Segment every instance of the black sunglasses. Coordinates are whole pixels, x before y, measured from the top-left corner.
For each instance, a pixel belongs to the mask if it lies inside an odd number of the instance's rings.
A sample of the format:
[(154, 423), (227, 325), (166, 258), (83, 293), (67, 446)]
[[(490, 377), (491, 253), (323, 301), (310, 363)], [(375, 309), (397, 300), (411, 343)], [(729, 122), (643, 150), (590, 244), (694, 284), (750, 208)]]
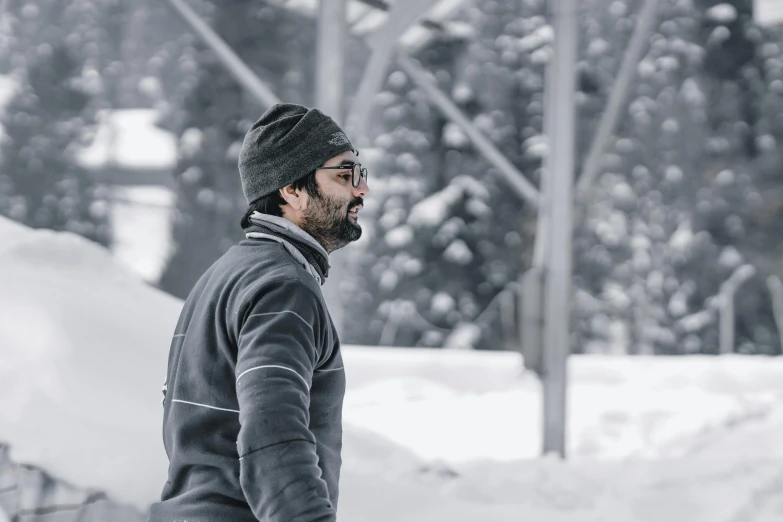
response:
[(367, 184), (368, 174), (367, 169), (362, 167), (360, 163), (356, 163), (351, 166), (343, 165), (345, 166), (320, 167), (315, 170), (351, 170), (352, 174), (352, 187), (357, 188), (363, 178)]

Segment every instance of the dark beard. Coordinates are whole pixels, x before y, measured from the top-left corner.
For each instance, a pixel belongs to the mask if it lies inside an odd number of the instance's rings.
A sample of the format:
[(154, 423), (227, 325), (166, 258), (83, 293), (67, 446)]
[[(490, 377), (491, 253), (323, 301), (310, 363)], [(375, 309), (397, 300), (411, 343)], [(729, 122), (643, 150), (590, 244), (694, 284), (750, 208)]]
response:
[(322, 195), (311, 198), (311, 202), (301, 220), (300, 227), (307, 232), (322, 245), (328, 253), (335, 251), (360, 238), (363, 231), (358, 223), (351, 222), (348, 213), (348, 209), (362, 203), (361, 198), (354, 199), (348, 207), (342, 201)]

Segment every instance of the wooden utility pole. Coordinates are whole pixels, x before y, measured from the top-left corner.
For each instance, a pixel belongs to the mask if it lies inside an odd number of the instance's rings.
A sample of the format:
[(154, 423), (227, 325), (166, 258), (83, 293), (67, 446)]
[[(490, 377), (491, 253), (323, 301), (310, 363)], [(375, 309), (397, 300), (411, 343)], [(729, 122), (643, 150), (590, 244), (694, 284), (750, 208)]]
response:
[(544, 295), (545, 319), (543, 370), (543, 452), (565, 456), (567, 360), (570, 350), (570, 315), (571, 299), (573, 192), (575, 140), (575, 108), (574, 101), (578, 26), (576, 8), (578, 0), (550, 0), (555, 32), (554, 53), (549, 66), (553, 68), (550, 80), (547, 110), (553, 113), (549, 130), (550, 151), (545, 162), (546, 176), (550, 177), (547, 209), (548, 215), (548, 237), (546, 283)]

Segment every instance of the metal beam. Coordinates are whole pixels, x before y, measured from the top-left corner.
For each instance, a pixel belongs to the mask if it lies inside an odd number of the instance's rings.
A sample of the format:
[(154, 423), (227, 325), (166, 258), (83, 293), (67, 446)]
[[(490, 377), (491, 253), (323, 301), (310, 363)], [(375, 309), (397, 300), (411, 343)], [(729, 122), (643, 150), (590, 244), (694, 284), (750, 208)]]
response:
[(777, 275), (771, 275), (766, 280), (770, 293), (772, 301), (774, 317), (778, 332), (778, 337), (781, 349), (783, 351), (783, 284)]
[(498, 171), (501, 175), (517, 193), (521, 197), (538, 209), (539, 203), (539, 192), (507, 158), (500, 152), (488, 138), (476, 128), (473, 124), (460, 110), (437, 86), (433, 79), (425, 72), (423, 68), (399, 50), (396, 55), (397, 63), (430, 98), (434, 105), (451, 121), (458, 125), (478, 150)]
[[(548, 169), (548, 164), (545, 160), (542, 165), (539, 184), (541, 194), (534, 240), (533, 255), (531, 266), (520, 279), (522, 288), (521, 311), (520, 317), (522, 333), (520, 337), (522, 353), (524, 354), (525, 367), (534, 372), (543, 380), (544, 376), (543, 362), (544, 344), (544, 291), (547, 278), (546, 266), (548, 255), (549, 226), (551, 194), (551, 173)], [(547, 137), (548, 155), (550, 155), (553, 144), (551, 139), (557, 109), (552, 88), (556, 83), (555, 70), (553, 63), (554, 59), (550, 54), (550, 61), (546, 68), (544, 97), (545, 109), (543, 127), (543, 133)]]
[[(522, 277), (523, 294), (521, 319), (522, 337), (522, 350), (526, 359), (526, 367), (537, 372), (550, 388), (561, 385), (553, 382), (547, 377), (541, 360), (544, 352), (543, 315), (544, 302), (541, 298), (542, 286), (546, 286), (551, 274), (546, 268), (550, 259), (549, 246), (551, 227), (559, 227), (559, 223), (550, 222), (552, 212), (549, 206), (552, 195), (551, 179), (553, 174), (546, 161), (541, 176), (541, 206), (539, 210), (532, 265), (530, 270)], [(653, 23), (658, 0), (646, 0), (639, 16), (639, 20), (623, 59), (617, 79), (610, 94), (608, 103), (591, 146), (579, 183), (580, 206), (576, 206), (574, 222), (578, 223), (583, 217), (589, 200), (590, 190), (598, 172), (603, 152), (610, 137), (618, 125), (622, 107)], [(556, 125), (560, 104), (553, 92), (557, 84), (556, 67), (552, 64), (547, 68), (545, 97), (546, 111), (544, 125), (544, 134), (549, 137), (550, 155), (554, 154), (555, 144), (550, 137), (556, 135), (551, 131)], [(553, 406), (553, 401), (549, 399), (548, 404)], [(564, 414), (552, 413), (556, 417)]]
[(720, 325), (719, 329), (720, 333), (720, 354), (729, 354), (734, 352), (735, 336), (735, 316), (734, 297), (737, 289), (756, 274), (756, 270), (754, 266), (749, 264), (745, 264), (736, 269), (734, 273), (721, 285), (720, 296)]
[(333, 118), (338, 124), (342, 124), (344, 117), (343, 105), (344, 89), (343, 72), (345, 68), (346, 12), (345, 0), (320, 0), (319, 4), (316, 59), (316, 107)]
[(543, 267), (533, 267), (522, 275), (520, 281), (521, 290), (519, 313), (521, 350), (525, 368), (534, 372), (541, 378), (543, 374), (542, 358), (543, 354), (542, 346), (543, 324), (543, 285), (546, 277), (546, 273)]
[[(551, 173), (548, 169), (546, 158), (542, 165), (539, 184), (541, 193), (541, 206), (537, 215), (537, 223), (532, 264), (533, 268), (544, 269), (546, 261), (548, 235), (549, 229), (549, 213), (548, 206), (551, 196)], [(544, 105), (545, 109), (543, 124), (543, 132), (547, 140), (547, 157), (551, 155), (553, 147), (552, 133), (557, 107), (554, 102), (552, 88), (556, 83), (555, 68), (553, 64), (555, 56), (551, 55), (545, 73)]]
[(352, 109), (348, 118), (347, 128), (350, 134), (359, 146), (368, 146), (370, 142), (367, 132), (367, 126), (375, 97), (382, 87), (393, 52), (393, 48), (383, 49), (374, 50), (369, 59), (360, 84), (352, 104)]
[[(320, 0), (319, 5), (316, 62), (316, 107), (333, 118), (338, 124), (342, 124), (344, 117), (344, 91), (343, 72), (345, 68), (346, 12), (346, 0)], [(345, 276), (346, 249), (330, 253), (330, 276), (323, 288), (323, 294), (335, 327), (340, 335), (344, 332), (344, 309), (340, 291), (341, 283)]]
[(547, 174), (550, 178), (548, 200), (549, 244), (547, 250), (545, 301), (545, 320), (543, 370), (543, 452), (565, 456), (567, 361), (570, 351), (570, 314), (571, 304), (573, 189), (576, 115), (574, 100), (576, 81), (575, 69), (577, 50), (577, 0), (550, 0), (555, 36), (553, 61), (549, 66), (555, 69), (547, 78), (553, 82), (546, 87), (550, 93), (548, 111), (556, 111), (549, 127), (550, 152), (545, 160)]
[[(361, 3), (376, 9), (387, 12), (391, 10), (392, 6), (384, 0), (357, 0)], [(417, 23), (422, 26), (428, 29), (438, 31), (446, 31), (443, 25), (437, 22), (430, 20), (422, 20)]]
[(584, 214), (594, 182), (600, 171), (604, 151), (610, 138), (615, 131), (622, 115), (622, 111), (643, 52), (649, 40), (649, 36), (652, 31), (659, 0), (646, 0), (640, 12), (635, 29), (624, 55), (617, 78), (613, 86), (608, 100), (607, 107), (603, 114), (582, 171), (577, 184), (577, 199), (580, 204), (576, 213), (576, 221), (579, 222)]
[(182, 0), (169, 0), (169, 2), (181, 17), (217, 56), (241, 86), (245, 88), (262, 107), (268, 108), (280, 101), (274, 93), (242, 60), (225, 42), (220, 36), (216, 33)]
[(438, 0), (397, 0), (390, 10), (389, 15), (384, 25), (374, 31), (365, 38), (368, 44), (371, 48), (375, 49), (392, 46), (397, 42), (402, 35), (407, 30), (426, 13), (429, 9), (433, 7)]
[(382, 87), (397, 42), (404, 32), (429, 9), (434, 5), (437, 0), (398, 0), (390, 9), (389, 16), (385, 24), (372, 34), (365, 38), (372, 52), (353, 103), (353, 108), (348, 121), (348, 127), (351, 133), (352, 137), (364, 145), (368, 144), (369, 139), (366, 135), (369, 118), (373, 105), (373, 100)]

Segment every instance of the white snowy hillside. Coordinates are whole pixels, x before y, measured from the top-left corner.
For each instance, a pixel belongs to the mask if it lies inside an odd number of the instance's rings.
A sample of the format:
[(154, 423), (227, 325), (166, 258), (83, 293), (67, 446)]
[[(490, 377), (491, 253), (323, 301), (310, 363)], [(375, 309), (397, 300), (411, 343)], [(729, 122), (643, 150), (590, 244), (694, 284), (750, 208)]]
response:
[[(571, 361), (569, 461), (537, 457), (540, 441), (540, 391), (536, 379), (524, 372), (517, 354), (344, 347), (349, 386), (345, 404), (345, 445), (339, 521), (344, 522), (495, 522), (519, 520), (542, 522), (774, 522), (783, 518), (783, 360), (737, 356), (716, 358), (574, 357)], [(0, 458), (0, 520), (13, 518), (7, 499), (9, 470), (22, 469), (32, 477), (37, 466), (63, 484), (72, 504), (101, 490), (116, 502), (135, 506), (140, 522), (147, 505), (156, 499), (165, 480), (166, 460), (161, 441), (161, 394), (169, 343), (181, 302), (145, 285), (103, 250), (71, 234), (35, 231), (0, 218), (0, 442), (9, 444), (11, 461), (29, 466), (13, 466)], [(41, 479), (29, 479), (19, 488), (40, 486)], [(51, 501), (29, 494), (18, 502)]]

